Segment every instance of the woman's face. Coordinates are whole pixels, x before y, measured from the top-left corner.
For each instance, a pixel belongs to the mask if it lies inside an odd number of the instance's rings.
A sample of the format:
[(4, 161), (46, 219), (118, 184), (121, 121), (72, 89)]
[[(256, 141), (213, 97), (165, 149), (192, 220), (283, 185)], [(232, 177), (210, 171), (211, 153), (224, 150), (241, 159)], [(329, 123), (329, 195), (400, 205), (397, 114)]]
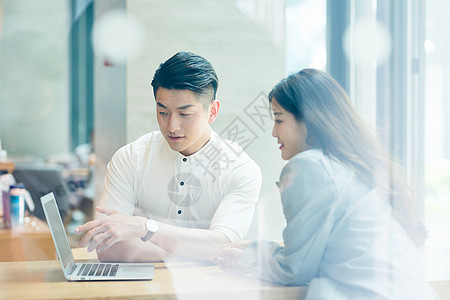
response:
[(304, 122), (298, 122), (295, 118), (293, 114), (282, 108), (275, 98), (272, 98), (271, 106), (275, 121), (272, 134), (278, 140), (278, 144), (280, 144), (281, 155), (283, 160), (288, 160), (297, 154), (310, 148), (310, 146), (306, 143), (307, 133), (308, 135), (307, 128)]

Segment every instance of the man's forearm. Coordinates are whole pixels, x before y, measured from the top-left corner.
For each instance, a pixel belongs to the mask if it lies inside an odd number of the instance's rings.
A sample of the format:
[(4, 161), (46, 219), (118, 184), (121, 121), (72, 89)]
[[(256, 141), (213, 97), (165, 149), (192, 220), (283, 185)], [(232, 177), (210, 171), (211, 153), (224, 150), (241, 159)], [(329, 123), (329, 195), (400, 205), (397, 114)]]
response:
[(159, 223), (159, 230), (153, 236), (150, 241), (160, 248), (181, 258), (197, 260), (210, 260), (212, 253), (220, 246), (224, 244), (230, 243), (230, 241), (226, 235), (220, 232), (211, 230), (203, 229), (184, 228), (162, 223)]
[(97, 211), (104, 213), (107, 217), (88, 222), (76, 228), (77, 232), (87, 232), (80, 241), (80, 246), (88, 246), (88, 252), (97, 249), (97, 257), (102, 261), (122, 261), (126, 262), (161, 261), (169, 259), (185, 259), (209, 261), (213, 252), (220, 246), (224, 244), (230, 243), (230, 239), (222, 232), (215, 230), (186, 228), (170, 225), (160, 222), (156, 222), (156, 229), (150, 241), (143, 242), (141, 238), (149, 234), (146, 227), (148, 219), (138, 216), (128, 216), (112, 210), (96, 207)]
[(164, 250), (150, 242), (144, 242), (139, 238), (134, 238), (130, 240), (118, 242), (111, 247), (106, 250), (101, 252), (97, 252), (97, 255), (100, 261), (109, 262), (138, 262), (161, 261), (165, 260), (169, 258), (173, 257), (173, 255)]

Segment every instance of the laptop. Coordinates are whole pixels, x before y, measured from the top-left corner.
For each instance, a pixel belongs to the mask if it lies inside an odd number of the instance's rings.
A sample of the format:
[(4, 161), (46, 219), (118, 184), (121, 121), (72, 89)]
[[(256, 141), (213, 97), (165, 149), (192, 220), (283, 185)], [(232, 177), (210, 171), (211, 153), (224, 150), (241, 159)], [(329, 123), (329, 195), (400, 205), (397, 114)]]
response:
[(69, 281), (82, 281), (105, 280), (151, 280), (154, 276), (154, 265), (149, 263), (80, 263), (76, 263), (73, 256), (56, 202), (53, 192), (51, 192), (40, 198), (46, 219), (51, 232), (52, 236), (65, 278)]

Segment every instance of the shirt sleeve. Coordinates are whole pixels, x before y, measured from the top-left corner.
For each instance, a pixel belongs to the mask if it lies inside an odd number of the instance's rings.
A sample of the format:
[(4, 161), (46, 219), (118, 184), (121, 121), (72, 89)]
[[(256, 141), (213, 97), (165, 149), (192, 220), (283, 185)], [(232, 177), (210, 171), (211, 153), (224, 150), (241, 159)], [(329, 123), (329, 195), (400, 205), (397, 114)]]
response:
[(233, 169), (229, 177), (230, 180), (226, 194), (223, 197), (210, 223), (210, 230), (216, 230), (225, 234), (232, 242), (243, 239), (247, 233), (250, 227), (261, 187), (262, 177), (260, 169), (251, 159)]
[[(129, 215), (133, 215), (135, 205), (134, 188), (133, 190), (135, 178), (134, 163), (131, 152), (130, 145), (126, 145), (117, 151), (107, 166), (107, 171), (104, 188), (98, 205), (110, 209), (115, 210), (121, 213)], [(102, 217), (103, 215), (97, 213), (96, 218)]]
[(284, 168), (280, 180), (280, 189), (282, 203), (287, 225), (283, 232), (284, 248), (277, 243), (265, 241), (256, 241), (251, 243), (244, 252), (240, 259), (239, 264), (249, 273), (264, 280), (286, 285), (306, 285), (318, 274), (321, 260), (333, 225), (333, 212), (335, 208), (335, 190), (334, 185), (326, 169), (319, 159), (298, 156), (291, 160)]

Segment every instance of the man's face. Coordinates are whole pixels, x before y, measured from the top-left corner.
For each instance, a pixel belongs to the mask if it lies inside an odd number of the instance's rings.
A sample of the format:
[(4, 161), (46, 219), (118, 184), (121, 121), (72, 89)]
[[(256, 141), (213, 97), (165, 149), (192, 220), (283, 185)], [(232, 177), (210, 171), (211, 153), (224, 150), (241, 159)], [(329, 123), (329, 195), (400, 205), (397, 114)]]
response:
[(218, 109), (218, 101), (213, 101), (206, 111), (201, 102), (198, 101), (194, 92), (189, 90), (182, 90), (158, 88), (156, 95), (157, 115), (157, 120), (161, 131), (169, 145), (174, 151), (177, 151), (186, 156), (188, 156), (200, 150), (208, 141), (210, 137), (210, 129), (209, 124), (214, 120), (217, 115)]

